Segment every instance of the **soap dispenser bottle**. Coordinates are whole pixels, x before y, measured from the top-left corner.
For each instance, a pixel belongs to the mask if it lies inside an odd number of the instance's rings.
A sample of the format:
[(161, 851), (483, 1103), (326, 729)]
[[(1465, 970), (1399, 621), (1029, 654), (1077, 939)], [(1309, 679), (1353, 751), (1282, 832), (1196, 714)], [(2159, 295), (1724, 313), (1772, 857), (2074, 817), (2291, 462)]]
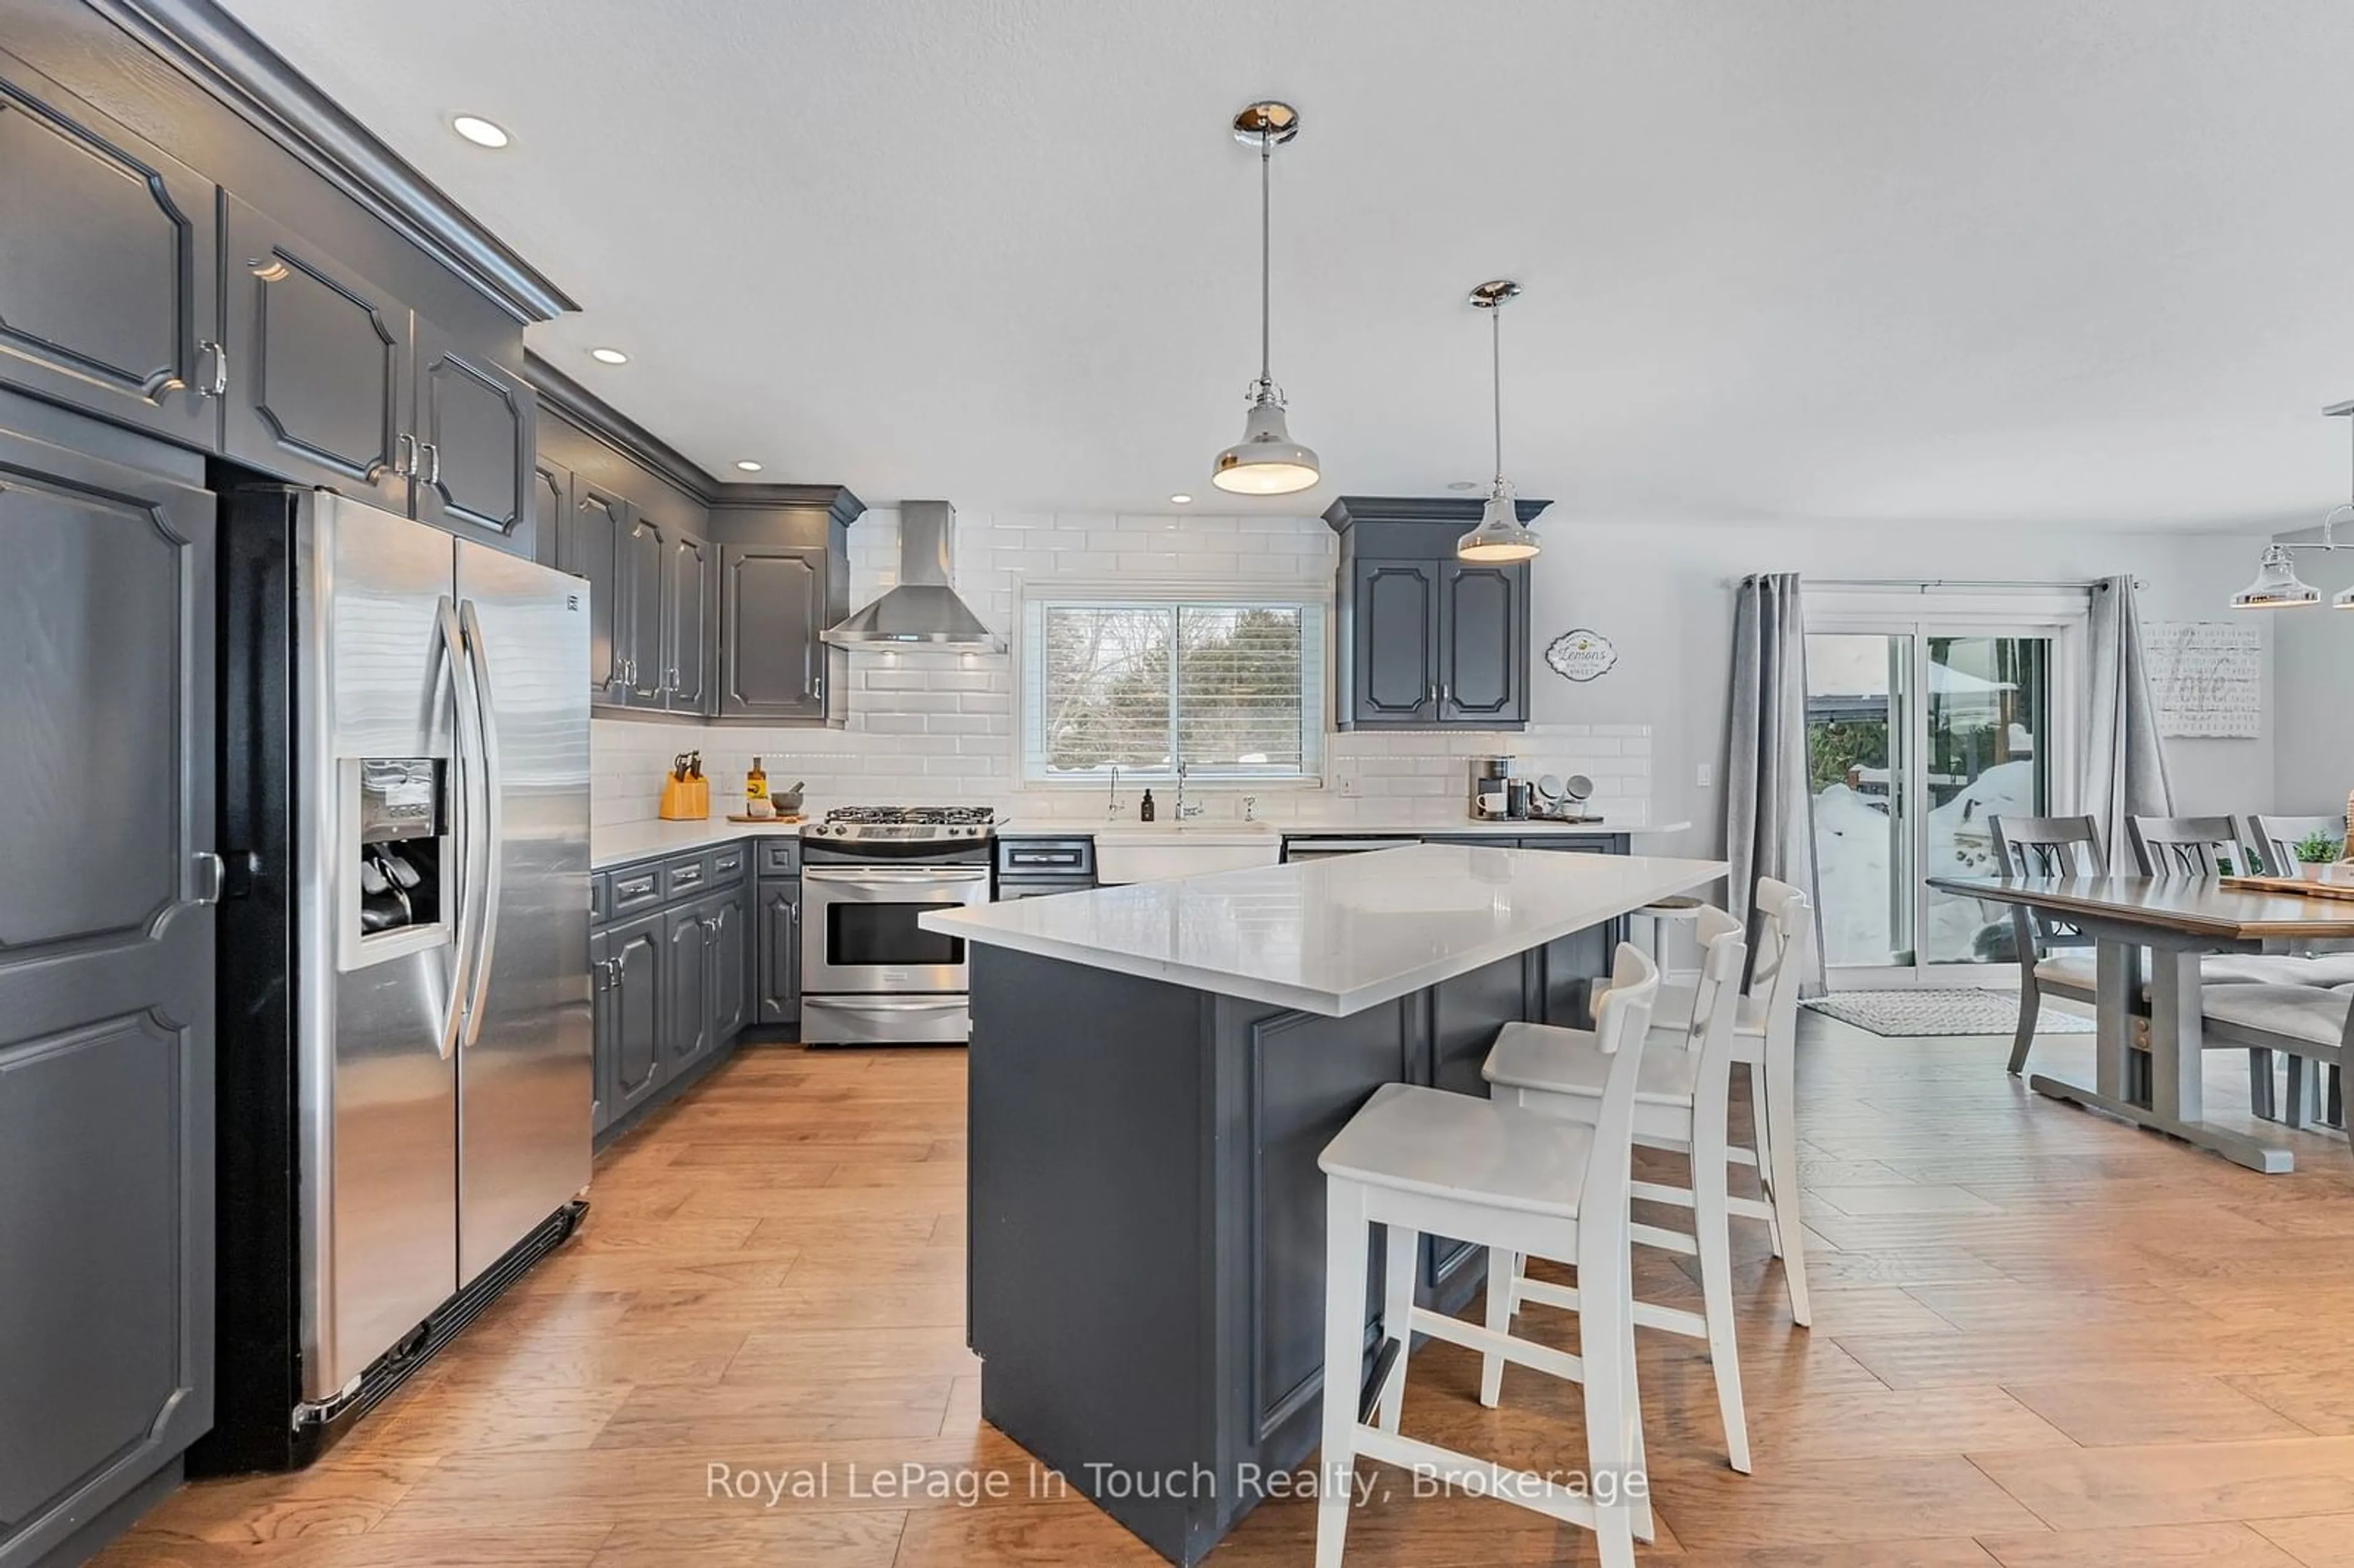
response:
[(1140, 821), (1148, 823), (1153, 822), (1156, 819), (1156, 808), (1151, 793), (1148, 788), (1142, 794), (1140, 810)]

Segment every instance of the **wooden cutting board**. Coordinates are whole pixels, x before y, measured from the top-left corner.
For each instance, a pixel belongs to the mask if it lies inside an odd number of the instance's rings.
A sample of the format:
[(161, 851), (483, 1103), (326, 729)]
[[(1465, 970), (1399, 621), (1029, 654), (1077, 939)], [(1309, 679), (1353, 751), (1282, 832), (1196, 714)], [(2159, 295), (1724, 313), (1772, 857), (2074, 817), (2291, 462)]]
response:
[(2224, 876), (2220, 879), (2220, 886), (2253, 892), (2346, 900), (2354, 900), (2354, 881), (2321, 883), (2297, 878), (2264, 876)]

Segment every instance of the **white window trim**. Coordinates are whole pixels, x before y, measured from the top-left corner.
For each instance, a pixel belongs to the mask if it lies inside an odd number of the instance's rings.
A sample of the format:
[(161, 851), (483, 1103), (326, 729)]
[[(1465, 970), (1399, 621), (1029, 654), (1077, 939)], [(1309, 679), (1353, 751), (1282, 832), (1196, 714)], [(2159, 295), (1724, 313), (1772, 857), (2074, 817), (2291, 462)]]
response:
[[(1141, 585), (1085, 577), (1056, 577), (1022, 581), (1008, 640), (1013, 690), (1010, 772), (1017, 792), (1050, 794), (1103, 792), (1106, 779), (1034, 779), (1028, 776), (1026, 750), (1033, 715), (1028, 678), (1030, 608), (1034, 603), (1097, 602), (1148, 605), (1197, 603), (1315, 607), (1320, 611), (1321, 644), (1315, 656), (1321, 722), (1309, 726), (1302, 742), (1313, 749), (1300, 776), (1246, 779), (1188, 778), (1188, 793), (1259, 794), (1326, 789), (1331, 762), (1329, 737), (1332, 730), (1335, 584), (1329, 577), (1296, 583), (1260, 579), (1244, 583), (1161, 577)], [(1140, 787), (1157, 785), (1169, 776), (1122, 771), (1123, 789), (1134, 779)]]

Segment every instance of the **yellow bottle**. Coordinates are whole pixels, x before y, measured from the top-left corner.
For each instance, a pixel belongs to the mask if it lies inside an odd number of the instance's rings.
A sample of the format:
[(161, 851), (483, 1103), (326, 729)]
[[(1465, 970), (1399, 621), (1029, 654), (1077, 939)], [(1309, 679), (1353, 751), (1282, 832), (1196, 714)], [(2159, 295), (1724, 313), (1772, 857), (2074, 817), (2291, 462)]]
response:
[(745, 788), (746, 815), (757, 818), (767, 818), (774, 813), (769, 791), (768, 779), (762, 765), (762, 758), (756, 757), (746, 777)]

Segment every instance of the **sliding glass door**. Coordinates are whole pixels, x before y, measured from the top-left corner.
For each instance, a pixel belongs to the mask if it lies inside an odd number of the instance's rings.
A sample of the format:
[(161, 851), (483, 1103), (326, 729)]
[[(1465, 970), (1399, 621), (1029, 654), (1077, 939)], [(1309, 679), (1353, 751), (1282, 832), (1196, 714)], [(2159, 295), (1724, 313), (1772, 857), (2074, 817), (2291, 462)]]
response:
[(1926, 877), (1996, 873), (1988, 817), (2052, 814), (2056, 779), (2064, 779), (2059, 670), (2073, 643), (2064, 624), (1980, 626), (1985, 613), (1943, 621), (1936, 615), (1820, 614), (1810, 600), (1808, 699), (1809, 782), (1817, 839), (1826, 959), (1836, 984), (1970, 983), (1959, 966), (2009, 963), (2013, 958), (2008, 914), (1997, 906), (1931, 892)]

